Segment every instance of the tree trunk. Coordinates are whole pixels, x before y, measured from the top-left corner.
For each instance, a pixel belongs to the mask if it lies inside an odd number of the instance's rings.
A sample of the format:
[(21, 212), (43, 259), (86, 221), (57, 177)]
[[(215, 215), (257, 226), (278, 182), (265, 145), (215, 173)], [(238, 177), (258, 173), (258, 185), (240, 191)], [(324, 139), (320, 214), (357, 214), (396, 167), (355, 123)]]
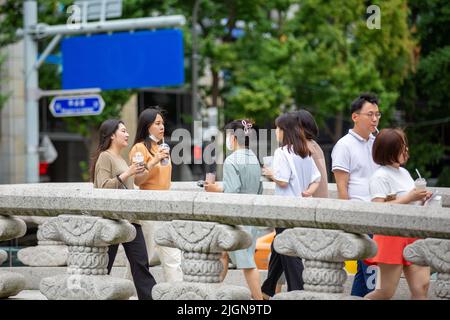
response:
[(219, 86), (219, 75), (218, 71), (212, 70), (212, 92), (211, 90), (212, 96), (212, 106), (218, 107), (218, 101), (220, 93)]
[(335, 144), (342, 136), (343, 132), (343, 124), (342, 115), (343, 117), (342, 111), (338, 111), (335, 122), (335, 133), (333, 139)]

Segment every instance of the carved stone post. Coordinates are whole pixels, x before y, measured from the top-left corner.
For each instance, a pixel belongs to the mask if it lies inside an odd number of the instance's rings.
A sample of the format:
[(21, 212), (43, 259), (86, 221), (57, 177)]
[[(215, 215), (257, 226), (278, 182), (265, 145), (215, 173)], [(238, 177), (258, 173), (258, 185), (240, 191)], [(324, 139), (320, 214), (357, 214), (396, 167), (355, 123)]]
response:
[(330, 230), (306, 228), (295, 228), (286, 230), (275, 238), (274, 247), (278, 253), (293, 256), (297, 256), (303, 259), (304, 267), (303, 275), (304, 285), (304, 290), (298, 290), (275, 295), (273, 299), (314, 300), (325, 300), (348, 299), (351, 296), (343, 296), (344, 286), (347, 276), (344, 266), (344, 261), (349, 260), (362, 259), (374, 256), (377, 250), (376, 243), (367, 236), (363, 235), (353, 234), (338, 230)]
[(8, 255), (6, 251), (2, 250), (0, 250), (0, 266), (8, 259)]
[(38, 225), (37, 237), (39, 245), (25, 248), (18, 251), (18, 258), (24, 265), (39, 267), (67, 266), (68, 248), (62, 241), (52, 241), (43, 237), (42, 224), (50, 218), (44, 217), (26, 217), (26, 221), (34, 223)]
[(435, 289), (435, 295), (442, 299), (450, 300), (450, 240), (427, 238), (428, 239), (418, 240), (406, 247), (403, 252), (404, 258), (412, 263), (423, 266), (430, 266), (437, 271), (437, 279)]
[(155, 242), (162, 246), (176, 247), (183, 251), (182, 269), (183, 273), (183, 282), (161, 283), (154, 286), (152, 293), (155, 300), (170, 300), (183, 299), (190, 300), (237, 299), (242, 300), (251, 298), (249, 290), (244, 287), (224, 285), (220, 284), (220, 274), (224, 268), (220, 260), (222, 251), (232, 251), (249, 247), (252, 241), (250, 235), (237, 227), (211, 222), (204, 222), (175, 220), (163, 224), (155, 233)]
[[(12, 272), (0, 270), (0, 298), (5, 298), (16, 295), (25, 288), (25, 279), (23, 275)], [(3, 241), (21, 237), (25, 235), (26, 231), (26, 224), (20, 219), (13, 217), (0, 216), (0, 241)]]
[(42, 225), (42, 236), (53, 241), (63, 241), (68, 247), (67, 274), (44, 278), (40, 284), (40, 290), (47, 298), (52, 300), (75, 299), (98, 300), (128, 299), (134, 292), (134, 285), (130, 280), (117, 278), (107, 275), (108, 253), (108, 245), (131, 241), (136, 235), (136, 229), (126, 220), (110, 220), (99, 217), (67, 215), (60, 216), (49, 219)]

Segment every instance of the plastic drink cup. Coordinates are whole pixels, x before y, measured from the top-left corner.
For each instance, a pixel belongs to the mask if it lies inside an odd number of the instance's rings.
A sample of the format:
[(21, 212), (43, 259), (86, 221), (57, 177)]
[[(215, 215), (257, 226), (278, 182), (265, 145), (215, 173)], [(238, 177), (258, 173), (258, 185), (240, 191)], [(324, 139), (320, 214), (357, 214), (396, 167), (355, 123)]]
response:
[(205, 181), (209, 184), (214, 184), (215, 182), (216, 174), (214, 173), (207, 173), (206, 176)]
[(136, 163), (143, 164), (144, 160), (144, 157), (142, 153), (140, 152), (136, 152), (134, 156), (133, 157), (133, 162)]
[(273, 158), (273, 156), (265, 156), (267, 157), (263, 157), (263, 165), (268, 168), (272, 168)]
[(423, 178), (419, 178), (415, 180), (415, 186), (417, 190), (424, 190), (426, 189), (427, 181)]
[[(170, 146), (167, 144), (165, 143), (163, 143), (159, 145), (160, 150), (161, 150), (165, 149), (170, 150)], [(165, 158), (161, 160), (160, 163), (163, 166), (165, 166), (169, 164), (169, 159), (167, 158)]]

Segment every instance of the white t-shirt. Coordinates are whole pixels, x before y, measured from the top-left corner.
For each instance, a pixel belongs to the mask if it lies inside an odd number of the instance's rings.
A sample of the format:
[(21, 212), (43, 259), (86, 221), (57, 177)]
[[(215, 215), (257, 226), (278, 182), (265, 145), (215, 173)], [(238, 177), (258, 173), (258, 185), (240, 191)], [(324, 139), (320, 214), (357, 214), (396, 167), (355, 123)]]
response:
[(276, 180), (287, 182), (289, 186), (282, 188), (277, 185), (275, 187), (275, 195), (291, 196), (302, 197), (301, 193), (306, 190), (311, 183), (320, 181), (321, 175), (311, 156), (303, 158), (296, 154), (291, 150), (289, 153), (286, 146), (275, 149), (273, 161), (273, 173)]
[(403, 196), (416, 187), (413, 179), (407, 170), (401, 167), (397, 168), (390, 166), (381, 166), (372, 176), (370, 179), (370, 189), (371, 199), (377, 198), (381, 198), (385, 199), (388, 195)]
[(337, 142), (332, 151), (332, 171), (341, 170), (349, 173), (348, 192), (349, 198), (364, 201), (370, 201), (369, 183), (369, 179), (372, 175), (379, 167), (373, 160), (372, 155), (372, 148), (375, 137), (371, 134), (368, 140), (366, 140), (350, 129), (348, 134), (343, 137)]

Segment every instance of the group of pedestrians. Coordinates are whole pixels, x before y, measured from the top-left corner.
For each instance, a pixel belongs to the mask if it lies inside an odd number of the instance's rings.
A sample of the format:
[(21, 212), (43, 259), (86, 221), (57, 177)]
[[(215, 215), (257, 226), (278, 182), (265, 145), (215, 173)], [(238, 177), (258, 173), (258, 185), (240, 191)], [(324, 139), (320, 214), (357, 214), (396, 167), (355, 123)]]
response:
[[(205, 181), (205, 191), (212, 192), (262, 194), (261, 176), (265, 176), (275, 183), (275, 194), (288, 197), (328, 197), (328, 180), (324, 154), (317, 142), (318, 128), (313, 116), (305, 110), (281, 114), (275, 121), (278, 146), (274, 153), (272, 167), (261, 167), (257, 157), (250, 148), (250, 139), (255, 133), (255, 124), (247, 119), (238, 119), (226, 124), (226, 147), (231, 153), (224, 161), (222, 185)], [(354, 125), (345, 136), (338, 141), (332, 152), (332, 169), (336, 182), (339, 199), (408, 204), (421, 204), (431, 197), (431, 193), (424, 190), (417, 190), (409, 173), (402, 167), (408, 159), (408, 148), (406, 136), (400, 129), (377, 129), (381, 115), (377, 97), (371, 94), (361, 94), (351, 105), (351, 117)], [(135, 142), (129, 154), (128, 164), (120, 155), (121, 151), (128, 146), (128, 135), (124, 123), (118, 120), (107, 120), (101, 125), (99, 146), (91, 164), (91, 178), (96, 188), (122, 188), (133, 189), (135, 185), (144, 190), (166, 190), (170, 188), (171, 172), (170, 156), (168, 150), (158, 147), (164, 138), (164, 120), (160, 110), (151, 108), (140, 113)], [(370, 299), (390, 299), (395, 292), (402, 272), (406, 275), (413, 299), (425, 299), (427, 295), (430, 269), (412, 264), (403, 259), (403, 248), (417, 239), (376, 235), (374, 239), (379, 247), (377, 255), (365, 261), (358, 261), (358, 270), (353, 283), (352, 294)], [(268, 299), (276, 293), (280, 278), (284, 276), (288, 291), (303, 289), (303, 264), (300, 258), (276, 253), (272, 245), (267, 278), (262, 285), (254, 258), (258, 228), (253, 226), (240, 226), (252, 236), (252, 245), (248, 248), (227, 253), (223, 256), (225, 277), (229, 258), (238, 269), (242, 269), (253, 299)], [(157, 283), (149, 271), (147, 244), (154, 235), (144, 230), (139, 221), (133, 221), (137, 234), (135, 239), (124, 246), (139, 299), (151, 299), (151, 289)], [(157, 246), (166, 279), (170, 281), (182, 281), (181, 250)], [(367, 266), (371, 264), (379, 265), (379, 281), (374, 292), (369, 282), (370, 273)], [(110, 271), (117, 251), (117, 245), (109, 247), (109, 258), (108, 271)], [(286, 228), (275, 228), (277, 237)]]
[[(134, 143), (129, 153), (129, 162), (122, 158), (121, 153), (128, 145), (129, 134), (123, 122), (119, 120), (105, 120), (99, 128), (99, 145), (91, 161), (90, 170), (90, 176), (95, 188), (124, 189), (134, 189), (136, 184), (141, 190), (166, 190), (170, 189), (172, 168), (168, 149), (158, 147), (164, 137), (164, 123), (162, 111), (153, 107), (145, 110), (140, 114)], [(136, 236), (134, 240), (123, 244), (138, 298), (144, 300), (152, 299), (151, 291), (156, 282), (149, 270), (149, 261), (148, 246), (153, 240), (153, 232), (147, 232), (158, 227), (158, 222), (131, 221), (136, 230)], [(182, 281), (181, 258), (181, 253), (179, 249), (155, 245), (155, 249), (160, 259), (166, 281)], [(108, 274), (110, 273), (118, 250), (118, 245), (111, 245), (108, 251), (109, 260), (108, 265)]]

